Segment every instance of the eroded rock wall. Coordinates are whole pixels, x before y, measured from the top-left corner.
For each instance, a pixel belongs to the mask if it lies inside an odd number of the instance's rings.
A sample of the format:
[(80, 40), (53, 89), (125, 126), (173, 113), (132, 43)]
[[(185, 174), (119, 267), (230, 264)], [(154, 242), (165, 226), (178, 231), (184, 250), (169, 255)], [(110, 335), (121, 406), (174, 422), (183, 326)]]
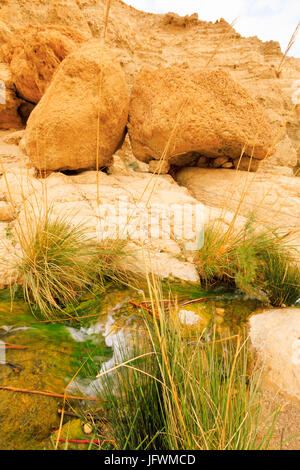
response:
[[(154, 68), (181, 64), (195, 68), (204, 67), (220, 68), (229, 72), (235, 80), (240, 82), (266, 109), (267, 113), (278, 133), (278, 140), (285, 139), (286, 145), (280, 148), (272, 161), (274, 165), (295, 167), (300, 160), (299, 136), (300, 130), (300, 106), (292, 102), (300, 75), (300, 59), (288, 58), (284, 62), (281, 73), (277, 73), (282, 56), (279, 44), (273, 41), (263, 42), (256, 37), (244, 38), (239, 34), (223, 19), (215, 23), (202, 21), (195, 15), (183, 17), (170, 13), (166, 15), (156, 15), (136, 10), (119, 0), (112, 0), (106, 38), (107, 44), (115, 53), (125, 72), (129, 86), (131, 87), (139, 70), (144, 67)], [(0, 22), (5, 26), (1, 30), (5, 41), (11, 31), (31, 25), (57, 25), (71, 27), (84, 34), (99, 38), (103, 36), (105, 20), (105, 0), (2, 0), (0, 4)], [(280, 131), (282, 124), (284, 129)]]

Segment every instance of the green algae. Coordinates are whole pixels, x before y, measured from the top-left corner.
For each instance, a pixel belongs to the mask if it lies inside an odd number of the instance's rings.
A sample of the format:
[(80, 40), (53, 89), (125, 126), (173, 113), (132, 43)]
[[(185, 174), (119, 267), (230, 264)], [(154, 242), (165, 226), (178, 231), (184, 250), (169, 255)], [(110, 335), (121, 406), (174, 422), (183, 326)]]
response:
[(205, 298), (204, 302), (200, 304), (195, 304), (193, 308), (190, 304), (189, 309), (194, 310), (196, 314), (198, 309), (210, 316), (211, 321), (218, 320), (217, 309), (224, 309), (223, 320), (223, 325), (233, 331), (244, 325), (252, 314), (261, 312), (265, 306), (263, 302), (257, 299), (252, 298), (236, 289), (231, 289), (221, 286), (205, 290), (198, 284), (183, 282), (172, 282), (172, 285), (167, 282), (164, 285), (164, 292), (172, 291), (173, 297), (177, 297), (182, 300), (191, 300)]
[[(7, 292), (0, 292), (0, 339), (6, 343), (24, 346), (24, 350), (7, 349), (6, 354), (6, 361), (15, 365), (19, 368), (12, 368), (7, 365), (0, 365), (0, 382), (1, 386), (30, 390), (49, 391), (62, 395), (68, 382), (86, 361), (92, 361), (94, 356), (107, 360), (112, 354), (112, 350), (106, 346), (104, 337), (100, 335), (93, 337), (81, 342), (74, 341), (65, 325), (61, 323), (42, 323), (32, 316), (28, 307), (23, 301), (16, 300), (11, 304)], [(56, 398), (9, 391), (0, 390), (0, 450), (36, 449), (43, 448), (53, 430), (59, 426), (58, 407), (62, 405), (62, 400)], [(11, 328), (8, 332), (3, 326)], [(28, 329), (18, 329), (24, 327)]]
[[(94, 437), (92, 433), (86, 434), (84, 431), (84, 422), (79, 419), (74, 419), (69, 421), (63, 425), (60, 434), (58, 430), (57, 430), (52, 434), (51, 438), (52, 448), (56, 446), (56, 441), (58, 438), (62, 440), (58, 442), (57, 448), (60, 450), (68, 449), (66, 450), (87, 450), (92, 446), (85, 441), (91, 441)], [(71, 441), (84, 441), (83, 443), (75, 442)], [(48, 444), (47, 449), (51, 448)], [(67, 442), (61, 442), (65, 440)]]
[[(147, 297), (147, 288), (140, 292), (126, 288), (111, 288), (100, 298), (94, 299), (89, 293), (78, 307), (79, 317), (99, 314), (98, 318), (82, 318), (80, 322), (72, 320), (54, 323), (43, 323), (33, 316), (31, 310), (23, 300), (19, 291), (14, 292), (14, 302), (11, 302), (11, 292), (7, 290), (0, 292), (0, 327), (4, 325), (16, 328), (27, 326), (28, 330), (13, 330), (6, 332), (0, 329), (0, 339), (11, 344), (18, 344), (27, 347), (25, 351), (7, 350), (7, 360), (22, 367), (21, 371), (17, 372), (6, 366), (0, 366), (0, 385), (33, 390), (48, 390), (62, 395), (68, 382), (85, 362), (85, 367), (80, 370), (78, 378), (86, 379), (88, 369), (88, 380), (92, 380), (99, 369), (98, 365), (112, 357), (112, 349), (107, 347), (102, 334), (91, 335), (80, 342), (75, 342), (66, 326), (71, 326), (78, 329), (82, 327), (86, 329), (100, 319), (105, 324), (107, 317), (106, 312), (113, 312), (116, 320), (132, 318), (129, 329), (136, 328), (138, 320), (137, 310), (129, 306), (128, 299), (138, 303)], [(5, 391), (0, 391), (0, 449), (38, 449), (49, 448), (50, 436), (59, 425), (60, 419), (57, 410), (62, 404), (62, 399)], [(250, 315), (263, 306), (259, 301), (249, 298), (235, 290), (229, 291), (221, 288), (205, 291), (198, 285), (187, 283), (163, 282), (163, 294), (167, 299), (170, 295), (175, 298), (190, 300), (205, 297), (205, 301), (187, 306), (183, 308), (193, 312), (203, 319), (201, 327), (217, 323), (220, 328), (234, 330), (242, 326)], [(81, 429), (71, 421), (71, 436), (80, 435)], [(71, 446), (70, 448), (81, 448), (81, 446)], [(221, 309), (225, 311), (219, 315)]]

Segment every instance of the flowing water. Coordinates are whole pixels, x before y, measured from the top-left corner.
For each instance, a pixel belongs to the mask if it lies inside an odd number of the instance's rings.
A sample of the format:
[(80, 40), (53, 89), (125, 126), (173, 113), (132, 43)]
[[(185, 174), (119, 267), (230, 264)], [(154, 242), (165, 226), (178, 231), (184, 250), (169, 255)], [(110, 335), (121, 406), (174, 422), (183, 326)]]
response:
[[(11, 302), (7, 291), (0, 292), (0, 355), (0, 387), (9, 387), (32, 391), (49, 391), (58, 394), (63, 394), (68, 384), (67, 394), (95, 397), (95, 389), (101, 387), (101, 379), (96, 378), (97, 373), (109, 370), (120, 358), (120, 347), (129, 341), (130, 335), (140, 320), (138, 309), (129, 304), (129, 300), (139, 301), (138, 294), (128, 289), (109, 291), (98, 309), (99, 316), (84, 320), (80, 324), (72, 322), (43, 323), (36, 319), (22, 300)], [(62, 405), (62, 398), (0, 389), (0, 449), (38, 449), (49, 448), (49, 438), (55, 429), (59, 428), (60, 418), (58, 410)], [(215, 322), (219, 328), (228, 328), (234, 330), (247, 320), (248, 316), (261, 308), (260, 302), (246, 297), (238, 292), (216, 289), (212, 292), (205, 292), (196, 287), (179, 284), (173, 286), (172, 292), (187, 301), (205, 296), (210, 297), (202, 302), (179, 307), (179, 316), (183, 323), (197, 324), (204, 328), (210, 322)], [(76, 409), (77, 401), (70, 401)], [(74, 423), (78, 428), (78, 422), (73, 419)], [(20, 347), (14, 350), (11, 345)]]

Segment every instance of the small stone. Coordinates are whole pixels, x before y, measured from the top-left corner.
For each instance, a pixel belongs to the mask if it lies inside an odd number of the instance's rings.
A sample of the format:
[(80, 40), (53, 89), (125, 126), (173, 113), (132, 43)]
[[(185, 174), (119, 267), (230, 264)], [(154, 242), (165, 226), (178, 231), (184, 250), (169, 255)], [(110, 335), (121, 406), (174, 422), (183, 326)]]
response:
[(218, 168), (222, 166), (228, 162), (229, 161), (228, 157), (218, 157), (214, 159), (212, 164), (214, 168)]
[(85, 425), (84, 423), (83, 430), (85, 434), (91, 434), (92, 432), (92, 428), (90, 424), (86, 423)]
[(203, 156), (201, 156), (198, 161), (197, 163), (197, 167), (204, 168), (208, 167), (209, 165), (209, 159), (207, 157)]
[(4, 201), (0, 201), (0, 221), (3, 222), (8, 222), (14, 219), (14, 213), (12, 208), (9, 204)]
[(222, 166), (222, 168), (229, 169), (233, 168), (234, 167), (233, 162), (227, 161), (229, 162), (224, 163)]

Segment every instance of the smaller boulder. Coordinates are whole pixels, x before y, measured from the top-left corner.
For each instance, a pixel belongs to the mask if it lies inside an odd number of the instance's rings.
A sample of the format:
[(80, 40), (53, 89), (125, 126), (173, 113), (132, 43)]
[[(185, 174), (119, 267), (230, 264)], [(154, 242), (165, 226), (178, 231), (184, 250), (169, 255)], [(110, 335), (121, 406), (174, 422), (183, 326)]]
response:
[(14, 219), (14, 213), (12, 208), (10, 204), (9, 204), (4, 201), (0, 201), (0, 222), (8, 222)]
[(123, 70), (110, 50), (105, 48), (101, 51), (101, 45), (97, 40), (89, 43), (70, 55), (62, 62), (45, 94), (30, 116), (25, 133), (26, 152), (32, 163), (38, 170), (74, 170), (93, 169), (110, 166), (112, 162), (112, 156), (123, 143), (128, 115), (129, 99), (127, 86)]
[(85, 42), (91, 38), (83, 34), (70, 28), (59, 26), (31, 26), (25, 30), (17, 30), (3, 48), (4, 61), (9, 62), (13, 80), (19, 96), (33, 103), (37, 104), (45, 92), (57, 68), (65, 57), (80, 47)]

